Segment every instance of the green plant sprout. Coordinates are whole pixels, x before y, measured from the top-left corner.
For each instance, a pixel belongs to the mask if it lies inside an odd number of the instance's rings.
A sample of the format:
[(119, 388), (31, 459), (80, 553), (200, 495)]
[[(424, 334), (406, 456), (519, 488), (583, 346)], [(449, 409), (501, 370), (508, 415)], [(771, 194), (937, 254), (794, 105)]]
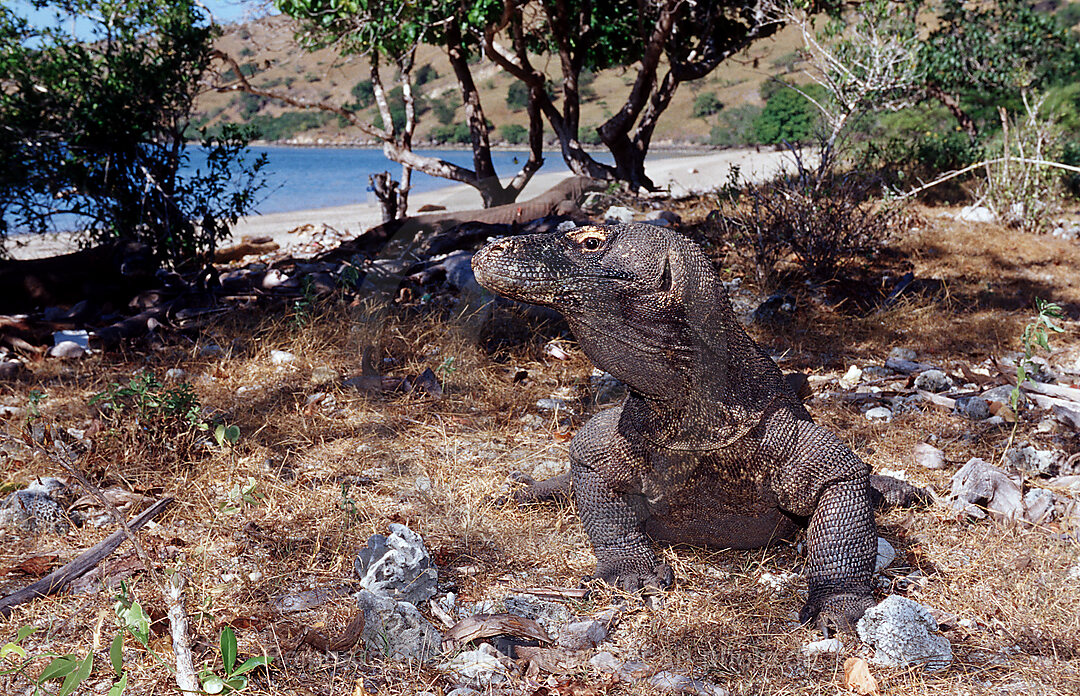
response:
[(220, 637), (220, 651), (223, 668), (223, 676), (219, 676), (205, 665), (200, 675), (202, 689), (209, 694), (218, 694), (242, 690), (248, 686), (248, 677), (244, 674), (260, 666), (268, 666), (273, 658), (262, 656), (249, 658), (238, 667), (236, 666), (237, 654), (237, 643), (235, 633), (231, 627), (227, 626), (222, 631)]
[[(45, 683), (52, 680), (63, 679), (56, 696), (69, 696), (89, 677), (93, 666), (93, 651), (89, 652), (84, 658), (80, 659), (74, 654), (59, 655), (54, 653), (44, 653), (40, 655), (31, 655), (19, 644), (39, 629), (31, 626), (23, 626), (18, 629), (15, 640), (0, 646), (0, 667), (14, 663), (13, 666), (0, 670), (0, 676), (12, 674), (26, 674), (27, 667), (37, 659), (52, 658), (38, 677), (32, 680), (34, 687), (34, 696), (44, 693), (52, 693), (42, 688)], [(111, 691), (109, 696), (119, 696), (119, 693), (113, 695)]]
[(1064, 315), (1061, 307), (1055, 303), (1036, 298), (1035, 303), (1037, 313), (1026, 326), (1022, 334), (1021, 340), (1024, 353), (1023, 357), (1017, 361), (1016, 370), (1016, 384), (1010, 395), (1010, 403), (1014, 411), (1018, 408), (1021, 391), (1021, 384), (1038, 371), (1039, 367), (1032, 359), (1039, 347), (1048, 352), (1051, 350), (1049, 342), (1049, 332), (1063, 333), (1064, 329), (1053, 321), (1062, 319)]

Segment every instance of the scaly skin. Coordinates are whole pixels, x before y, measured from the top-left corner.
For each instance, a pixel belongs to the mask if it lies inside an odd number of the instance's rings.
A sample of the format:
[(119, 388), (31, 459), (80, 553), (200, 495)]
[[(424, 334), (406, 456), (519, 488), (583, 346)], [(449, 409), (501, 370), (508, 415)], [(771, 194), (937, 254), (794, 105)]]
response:
[[(632, 224), (581, 228), (551, 234), (510, 237), (491, 242), (474, 256), (473, 267), (478, 283), (509, 298), (556, 308), (565, 315), (576, 337), (591, 361), (627, 384), (631, 390), (623, 405), (598, 413), (575, 435), (570, 447), (572, 496), (597, 558), (596, 576), (625, 590), (670, 585), (673, 572), (657, 558), (652, 541), (726, 548), (754, 548), (791, 537), (802, 527), (807, 531), (809, 598), (800, 616), (824, 629), (850, 630), (873, 601), (870, 584), (876, 547), (873, 501), (906, 502), (921, 491), (886, 477), (874, 477), (882, 492), (872, 490), (868, 466), (829, 432), (814, 424), (776, 365), (741, 328), (709, 262), (698, 247), (670, 229)], [(565, 490), (566, 478), (539, 482), (519, 499), (535, 501)]]

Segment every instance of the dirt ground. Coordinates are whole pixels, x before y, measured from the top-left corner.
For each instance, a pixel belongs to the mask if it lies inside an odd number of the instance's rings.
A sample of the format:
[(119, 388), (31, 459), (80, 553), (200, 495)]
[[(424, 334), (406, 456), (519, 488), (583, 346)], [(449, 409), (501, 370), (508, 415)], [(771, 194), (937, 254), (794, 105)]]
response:
[[(332, 653), (296, 643), (305, 626), (335, 636), (358, 612), (351, 596), (337, 596), (300, 616), (276, 611), (274, 599), (306, 590), (353, 585), (355, 551), (394, 521), (420, 532), (439, 569), (440, 592), (456, 591), (459, 604), (503, 597), (517, 587), (576, 587), (595, 561), (572, 507), (495, 505), (509, 472), (548, 476), (565, 468), (569, 438), (590, 414), (590, 365), (561, 323), (503, 307), (487, 318), (452, 305), (385, 306), (333, 297), (310, 306), (264, 305), (216, 316), (197, 331), (164, 333), (161, 340), (74, 361), (42, 360), (17, 380), (0, 382), (0, 405), (6, 406), (0, 457), (6, 491), (42, 475), (65, 475), (56, 462), (17, 440), (27, 421), (78, 430), (91, 443), (76, 464), (98, 487), (152, 497), (176, 496), (176, 504), (140, 534), (153, 572), (125, 544), (80, 591), (19, 605), (0, 625), (0, 646), (28, 625), (39, 630), (19, 643), (34, 660), (27, 673), (39, 676), (50, 654), (94, 655), (93, 671), (76, 693), (105, 693), (116, 679), (108, 652), (118, 629), (117, 598), (138, 601), (153, 621), (147, 647), (128, 635), (121, 654), (130, 694), (176, 693), (162, 586), (165, 571), (185, 576), (195, 665), (222, 671), (217, 638), (225, 625), (235, 628), (241, 657), (273, 656), (271, 669), (252, 671), (247, 693), (346, 694), (447, 693), (454, 682), (436, 668), (385, 662), (357, 647)], [(813, 289), (802, 290), (791, 324), (750, 330), (788, 369), (810, 373), (816, 393), (807, 403), (815, 419), (831, 428), (876, 470), (900, 471), (944, 498), (952, 474), (973, 455), (998, 463), (1009, 442), (1079, 452), (1080, 437), (1061, 426), (1039, 428), (1041, 414), (1027, 412), (1015, 427), (980, 424), (936, 408), (902, 413), (889, 423), (868, 421), (856, 401), (827, 397), (850, 365), (882, 365), (892, 347), (913, 348), (920, 360), (952, 370), (1016, 352), (1036, 296), (1063, 305), (1065, 333), (1052, 335), (1053, 361), (1080, 358), (1080, 243), (954, 220), (955, 208), (917, 208), (863, 278), (915, 274), (912, 290), (886, 310), (856, 310)], [(954, 663), (939, 673), (870, 666), (883, 694), (1080, 694), (1080, 577), (1069, 577), (1080, 559), (1076, 533), (1053, 523), (1036, 527), (959, 519), (940, 501), (926, 509), (893, 511), (878, 516), (879, 532), (899, 553), (879, 583), (881, 593), (898, 592), (957, 619), (944, 634), (953, 645)], [(821, 635), (796, 621), (805, 587), (799, 578), (772, 587), (761, 578), (800, 569), (796, 545), (752, 551), (665, 548), (662, 556), (675, 569), (675, 587), (646, 603), (600, 588), (586, 599), (566, 600), (574, 614), (587, 615), (620, 600), (623, 611), (603, 650), (722, 686), (734, 694), (843, 694), (843, 660), (868, 651), (849, 635), (842, 654), (806, 658), (799, 649)], [(94, 395), (149, 370), (170, 388), (189, 382), (206, 418), (240, 427), (236, 445), (222, 444), (180, 420), (154, 420), (159, 410), (110, 412), (89, 403)], [(0, 596), (80, 554), (113, 530), (88, 523), (61, 535), (0, 530)], [(441, 399), (418, 391), (375, 393), (345, 387), (324, 368), (345, 376), (360, 374), (361, 353), (370, 345), (377, 369), (390, 378), (433, 370), (446, 391)], [(517, 688), (528, 694), (659, 693), (585, 669)], [(944, 450), (947, 467), (933, 472), (914, 464), (913, 446), (927, 440)], [(0, 692), (31, 693), (27, 674), (0, 674)], [(707, 236), (704, 207), (688, 205), (682, 212), (693, 233)], [(536, 402), (554, 395), (573, 405), (573, 414), (541, 411)], [(737, 264), (725, 273), (752, 283), (748, 269)]]

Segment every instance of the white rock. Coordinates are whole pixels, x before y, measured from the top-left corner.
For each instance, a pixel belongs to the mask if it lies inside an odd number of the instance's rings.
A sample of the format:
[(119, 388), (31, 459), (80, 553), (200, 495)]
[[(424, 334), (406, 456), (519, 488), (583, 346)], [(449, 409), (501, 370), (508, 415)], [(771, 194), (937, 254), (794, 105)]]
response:
[(74, 359), (83, 357), (88, 351), (77, 343), (73, 341), (62, 341), (51, 347), (48, 353), (51, 357), (55, 357), (63, 359)]
[(277, 365), (292, 363), (296, 361), (297, 356), (287, 351), (279, 350), (272, 350), (271, 352), (270, 359), (271, 363)]
[(605, 221), (619, 223), (628, 223), (633, 221), (635, 216), (634, 211), (628, 208), (620, 206), (610, 206), (604, 214)]
[(440, 669), (451, 673), (468, 685), (480, 687), (502, 683), (508, 679), (508, 672), (504, 662), (507, 658), (502, 658), (494, 648), (488, 643), (482, 643), (478, 649), (460, 653), (450, 660), (439, 665)]
[(694, 679), (671, 671), (662, 671), (655, 674), (648, 679), (650, 685), (662, 691), (677, 694), (688, 694), (696, 696), (728, 696), (728, 690), (706, 681)]
[(171, 368), (165, 372), (165, 380), (173, 382), (182, 382), (186, 380), (187, 376), (186, 371), (180, 368)]
[(951, 489), (952, 507), (978, 519), (986, 516), (984, 509), (995, 519), (1001, 521), (1015, 521), (1023, 516), (1023, 503), (1019, 478), (978, 458), (972, 458), (959, 470), (952, 477)]
[(373, 593), (413, 604), (425, 602), (435, 595), (437, 587), (437, 572), (420, 535), (403, 525), (392, 523), (389, 527), (391, 534), (387, 536), (377, 534), (370, 537), (366, 547), (359, 550), (353, 567), (360, 578), (360, 585)]
[(424, 662), (432, 660), (441, 653), (442, 635), (419, 612), (415, 606), (407, 602), (399, 602), (387, 597), (375, 594), (365, 589), (356, 594), (358, 604), (364, 612), (365, 620), (363, 636), (366, 647), (372, 654), (396, 660), (416, 660)]
[(991, 223), (996, 220), (994, 213), (988, 208), (984, 206), (965, 206), (956, 217), (959, 220), (971, 222)]
[(942, 392), (948, 390), (952, 385), (952, 381), (943, 371), (935, 369), (922, 371), (915, 379), (914, 386), (919, 389), (936, 393)]
[(607, 631), (601, 623), (593, 619), (588, 619), (568, 624), (560, 633), (558, 642), (560, 647), (568, 650), (575, 651), (592, 649), (604, 641), (607, 636)]
[(915, 444), (914, 451), (914, 455), (916, 464), (924, 468), (934, 470), (939, 470), (945, 468), (946, 464), (942, 450), (939, 449), (927, 443), (922, 442)]
[(803, 646), (800, 650), (805, 657), (812, 657), (825, 654), (837, 654), (841, 652), (844, 646), (840, 640), (836, 638), (830, 638), (811, 642)]
[(262, 288), (268, 290), (279, 286), (289, 280), (289, 276), (277, 269), (270, 269), (265, 275), (262, 282)]
[(952, 646), (944, 636), (930, 634), (939, 628), (929, 609), (907, 598), (896, 595), (891, 595), (879, 604), (867, 610), (856, 626), (860, 639), (874, 647), (876, 663), (893, 667), (924, 666), (927, 671), (936, 671), (947, 667), (952, 661)]
[(840, 378), (839, 383), (840, 387), (844, 389), (852, 389), (860, 382), (863, 372), (857, 365), (851, 365), (845, 374)]
[(893, 415), (891, 410), (885, 407), (880, 406), (869, 409), (864, 415), (870, 421), (884, 422), (886, 423), (891, 422)]

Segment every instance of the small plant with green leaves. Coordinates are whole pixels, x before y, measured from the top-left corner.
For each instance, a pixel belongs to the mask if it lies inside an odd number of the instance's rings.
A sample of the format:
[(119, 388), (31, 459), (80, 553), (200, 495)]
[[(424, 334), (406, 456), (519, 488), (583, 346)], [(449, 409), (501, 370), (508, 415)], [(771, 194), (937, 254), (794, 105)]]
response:
[(300, 329), (308, 325), (313, 317), (317, 297), (314, 288), (313, 284), (309, 278), (305, 277), (302, 286), (302, 295), (293, 302), (290, 320), (295, 328)]
[[(18, 629), (16, 638), (0, 647), (0, 676), (19, 674), (29, 679), (34, 686), (33, 695), (55, 693), (43, 687), (47, 682), (62, 679), (59, 691), (55, 692), (56, 696), (69, 696), (89, 677), (93, 667), (93, 652), (91, 651), (81, 660), (76, 654), (67, 654), (61, 655), (49, 652), (38, 655), (32, 655), (20, 644), (39, 629), (31, 626), (23, 626)], [(26, 669), (38, 659), (50, 659), (50, 661), (36, 678), (30, 677)], [(115, 693), (111, 689), (108, 696), (119, 696), (119, 691)]]
[(28, 425), (41, 418), (41, 404), (48, 398), (46, 393), (37, 389), (32, 389), (28, 395), (27, 416), (27, 423)]
[(219, 694), (242, 690), (248, 686), (248, 680), (247, 673), (259, 667), (264, 667), (270, 664), (273, 658), (262, 656), (249, 658), (237, 667), (237, 642), (235, 634), (231, 627), (227, 626), (222, 631), (220, 637), (220, 651), (223, 668), (221, 677), (205, 665), (199, 676), (203, 691), (209, 694)]
[(1058, 304), (1036, 298), (1035, 303), (1037, 313), (1025, 327), (1021, 337), (1024, 354), (1016, 363), (1016, 384), (1010, 396), (1010, 402), (1013, 409), (1017, 409), (1021, 393), (1020, 388), (1023, 382), (1038, 372), (1039, 366), (1033, 359), (1039, 347), (1048, 353), (1051, 349), (1049, 342), (1050, 332), (1062, 334), (1065, 330), (1054, 321), (1063, 319), (1063, 310)]
[(219, 511), (226, 515), (236, 514), (245, 504), (253, 506), (260, 505), (266, 496), (257, 490), (258, 484), (254, 477), (249, 476), (244, 484), (236, 483), (230, 490), (226, 500), (219, 503)]

